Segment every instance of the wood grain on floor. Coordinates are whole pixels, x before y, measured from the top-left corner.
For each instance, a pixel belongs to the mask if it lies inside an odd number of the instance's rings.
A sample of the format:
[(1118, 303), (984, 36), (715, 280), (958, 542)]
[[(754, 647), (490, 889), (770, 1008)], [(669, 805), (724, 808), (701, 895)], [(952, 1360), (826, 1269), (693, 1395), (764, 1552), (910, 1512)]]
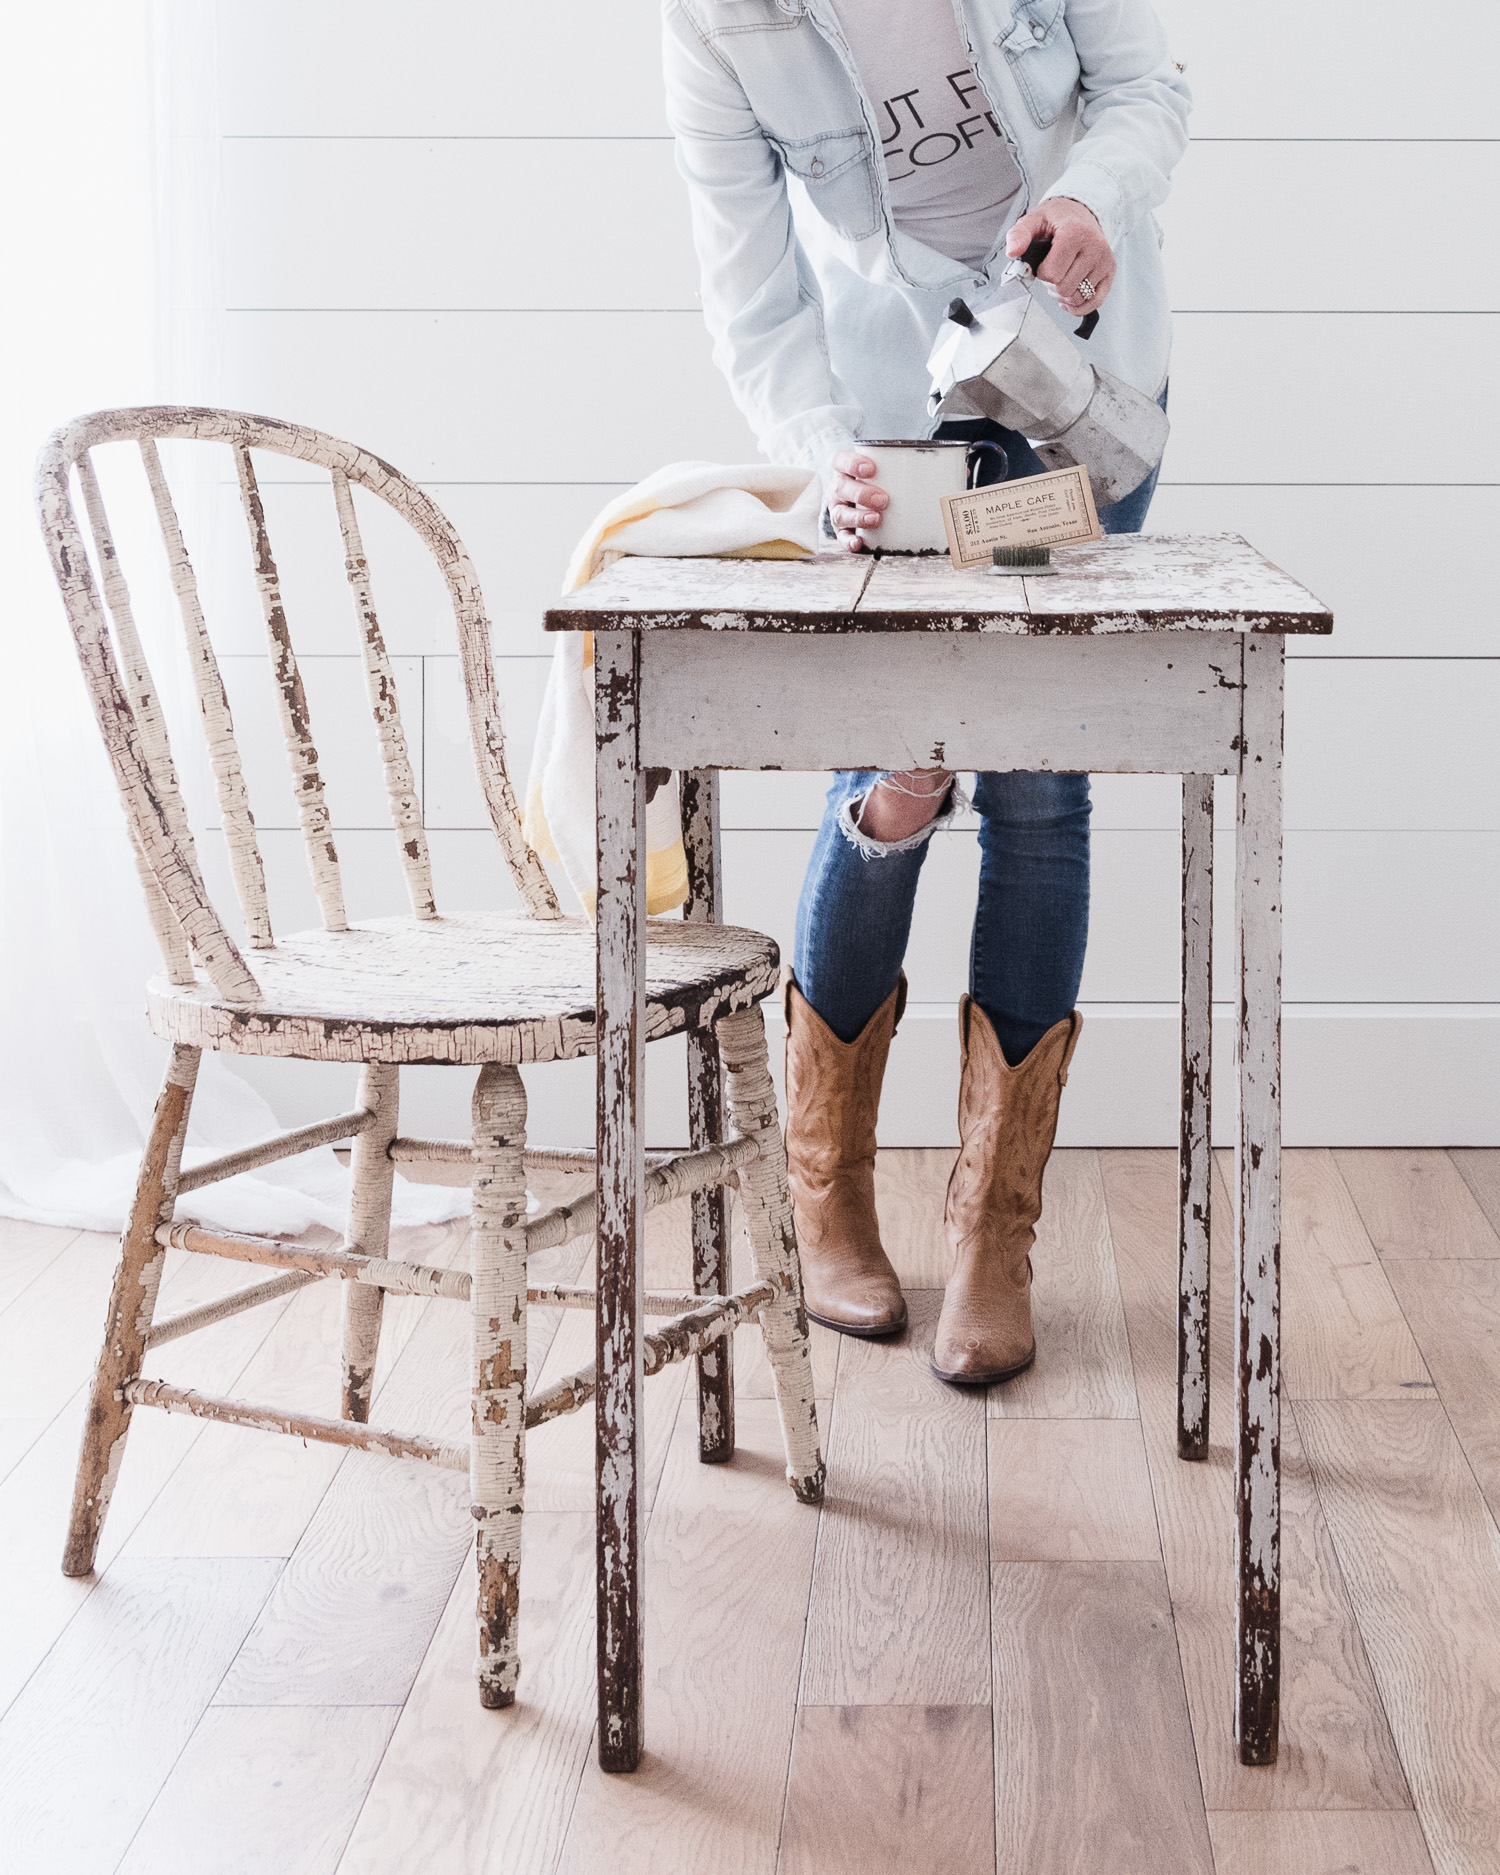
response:
[(1217, 1875), (1432, 1875), (1433, 1867), (1419, 1820), (1413, 1812), (1331, 1810), (1320, 1812), (1213, 1812), (1209, 1819)]
[(827, 1445), (829, 1480), (813, 1582), (801, 1700), (810, 1705), (916, 1704), (937, 1706), (989, 1703), (985, 1402), (982, 1390), (953, 1387), (938, 1379), (929, 1364), (941, 1296), (926, 1290), (909, 1293), (909, 1330), (891, 1343), (845, 1339)]
[[(1285, 1319), (1283, 1365), (1284, 1389), (1291, 1398), (1401, 1398), (1432, 1390), (1429, 1374), (1390, 1282), (1330, 1151), (1291, 1151), (1284, 1156), (1283, 1193), (1285, 1255), (1283, 1265)], [(1226, 1219), (1229, 1192), (1223, 1189)]]
[(1490, 1223), (1469, 1185), (1448, 1153), (1440, 1150), (1385, 1150), (1340, 1148), (1331, 1154), (1380, 1257), (1410, 1258), (1500, 1257), (1500, 1232)]
[(1441, 1403), (1298, 1402), (1295, 1411), (1433, 1858), (1441, 1875), (1493, 1875), (1500, 1846), (1500, 1541)]
[[(804, 1707), (798, 1712), (777, 1875), (825, 1875), (829, 1869), (856, 1868), (864, 1875), (910, 1875), (918, 1869), (942, 1870), (942, 1875), (995, 1875), (994, 1751), (991, 1712), (988, 1706), (935, 1707), (916, 1705)], [(861, 1776), (849, 1776), (850, 1762), (861, 1765)]]
[(1445, 1411), (1493, 1515), (1500, 1522), (1500, 1262), (1473, 1259), (1388, 1261), (1386, 1272), (1434, 1377)]
[[(1273, 1774), (1239, 1765), (1231, 1734), (1232, 1628), (1223, 1611), (1232, 1606), (1232, 1462), (1234, 1301), (1229, 1207), (1217, 1202), (1212, 1212), (1211, 1446), (1206, 1460), (1185, 1464), (1176, 1450), (1175, 1162), (1169, 1153), (1120, 1151), (1101, 1154), (1114, 1247), (1128, 1322), (1145, 1442), (1203, 1784), (1208, 1809), (1405, 1807), (1410, 1798), (1335, 1555), (1291, 1422), (1283, 1418), (1283, 1644), (1280, 1752)], [(1283, 1257), (1297, 1254), (1289, 1238)]]
[(1449, 1148), (1449, 1155), (1470, 1189), (1493, 1229), (1500, 1234), (1500, 1148)]
[[(88, 1374), (114, 1251), (90, 1233), (0, 1226), (0, 1606), (0, 1831), (6, 1875), (270, 1875), (594, 1875), (595, 1869), (747, 1875), (1113, 1875), (1500, 1875), (1500, 1189), (1500, 1155), (1483, 1151), (1285, 1154), (1284, 1665), (1281, 1756), (1273, 1769), (1241, 1768), (1231, 1740), (1232, 1210), (1221, 1167), (1215, 1186), (1212, 1444), (1206, 1462), (1185, 1465), (1175, 1452), (1175, 1161), (1171, 1153), (1079, 1150), (1053, 1155), (1035, 1256), (1036, 1367), (990, 1394), (945, 1387), (928, 1365), (943, 1276), (942, 1202), (952, 1151), (882, 1154), (877, 1186), (887, 1244), (911, 1291), (911, 1331), (887, 1345), (816, 1333), (813, 1371), (831, 1480), (821, 1513), (787, 1491), (769, 1373), (752, 1327), (738, 1335), (739, 1454), (727, 1467), (697, 1463), (690, 1365), (647, 1383), (643, 1469), (648, 1753), (635, 1777), (604, 1778), (594, 1763), (592, 1416), (585, 1411), (529, 1439), (519, 1698), (509, 1713), (483, 1712), (474, 1696), (471, 1537), (462, 1477), (161, 1414), (137, 1413), (95, 1577), (67, 1582), (56, 1570)], [(340, 1296), (330, 1284), (165, 1347), (151, 1365), (179, 1383), (328, 1412), (335, 1382)], [(462, 1436), (469, 1342), (461, 1307), (404, 1297), (390, 1302), (377, 1373), (377, 1419)], [(532, 1312), (530, 1362), (541, 1385), (592, 1358), (592, 1320), (583, 1312)], [(645, 1257), (651, 1283), (680, 1288), (691, 1269), (685, 1203), (652, 1214)], [(241, 1284), (243, 1271), (173, 1254), (163, 1296), (180, 1309)], [(415, 1236), (399, 1253), (462, 1262), (462, 1225)], [(537, 1262), (539, 1280), (571, 1280), (590, 1255), (580, 1245)]]
[(995, 1566), (993, 1579), (997, 1833), (1000, 1867), (1005, 1870), (1086, 1869), (1093, 1875), (1135, 1875), (1157, 1866), (1181, 1875), (1211, 1875), (1212, 1860), (1165, 1578), (1159, 1560), (1151, 1563), (1002, 1563)]

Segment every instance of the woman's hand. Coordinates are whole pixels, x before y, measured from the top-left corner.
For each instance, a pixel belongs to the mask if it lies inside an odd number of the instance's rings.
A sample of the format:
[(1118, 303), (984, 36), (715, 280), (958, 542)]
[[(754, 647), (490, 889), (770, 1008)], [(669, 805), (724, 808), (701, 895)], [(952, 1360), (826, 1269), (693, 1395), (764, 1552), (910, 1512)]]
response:
[[(1070, 313), (1081, 315), (1101, 309), (1117, 272), (1114, 255), (1093, 212), (1080, 202), (1062, 196), (1047, 199), (1010, 228), (1005, 251), (1012, 258), (1020, 257), (1037, 238), (1051, 238), (1051, 250), (1037, 271), (1037, 278), (1048, 285), (1053, 295)], [(1086, 279), (1093, 287), (1092, 295), (1080, 295), (1078, 288)]]
[(855, 529), (877, 529), (889, 501), (889, 495), (872, 481), (877, 468), (873, 459), (854, 451), (842, 451), (832, 458), (833, 476), (829, 496), (830, 516), (840, 545), (850, 552), (863, 551), (865, 544)]

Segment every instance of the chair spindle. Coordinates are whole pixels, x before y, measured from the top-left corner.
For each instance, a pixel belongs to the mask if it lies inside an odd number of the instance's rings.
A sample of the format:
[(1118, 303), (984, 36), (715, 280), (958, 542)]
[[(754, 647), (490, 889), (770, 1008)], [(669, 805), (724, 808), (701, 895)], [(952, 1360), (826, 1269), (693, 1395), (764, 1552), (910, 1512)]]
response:
[[(178, 785), (165, 723), (134, 619), (130, 597), (91, 460), (86, 450), (78, 457), (77, 473), (99, 567), (104, 600), (111, 618), (128, 698), (139, 730), (141, 751), (165, 814), (202, 889), (201, 874), (186, 811)], [(147, 860), (136, 828), (131, 826), (131, 844), (145, 896), (148, 913), (171, 983), (185, 986), (195, 981), (190, 948)]]
[(250, 947), (263, 950), (274, 946), (262, 860), (256, 836), (227, 697), (202, 610), (195, 578), (153, 438), (142, 437), (139, 444), (163, 539), (188, 646), (189, 661), (203, 718), (232, 872)]
[(437, 915), (421, 808), (404, 733), (394, 677), (374, 607), (366, 559), (347, 475), (335, 468), (330, 474), (345, 551), (346, 571), (354, 598), (371, 707), (379, 741), (386, 785), (413, 913), (418, 919), (434, 919)]
[(348, 930), (338, 857), (320, 771), (318, 751), (311, 735), (310, 712), (285, 613), (262, 503), (248, 447), (242, 444), (233, 448), (241, 498), (249, 529), (256, 581), (269, 642), (279, 712), (314, 890), (326, 929), (337, 931)]

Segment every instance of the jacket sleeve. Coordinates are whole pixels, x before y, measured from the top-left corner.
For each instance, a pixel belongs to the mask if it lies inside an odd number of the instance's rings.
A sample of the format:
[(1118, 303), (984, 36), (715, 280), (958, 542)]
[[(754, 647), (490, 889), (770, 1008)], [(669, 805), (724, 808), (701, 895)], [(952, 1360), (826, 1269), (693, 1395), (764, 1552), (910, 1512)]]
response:
[(1045, 194), (1078, 199), (1094, 212), (1114, 249), (1167, 196), (1171, 171), (1187, 146), (1191, 93), (1169, 51), (1166, 35), (1148, 0), (1067, 0), (1065, 20), (1081, 65), (1083, 135), (1073, 147), (1063, 173)]
[(813, 468), (826, 477), (830, 455), (856, 441), (861, 410), (842, 398), (829, 361), (818, 286), (797, 242), (784, 169), (735, 76), (708, 46), (679, 0), (663, 0), (664, 58), (668, 120), (675, 136), (676, 166), (688, 185), (694, 240), (701, 267), (701, 297), (717, 363), (768, 459)]

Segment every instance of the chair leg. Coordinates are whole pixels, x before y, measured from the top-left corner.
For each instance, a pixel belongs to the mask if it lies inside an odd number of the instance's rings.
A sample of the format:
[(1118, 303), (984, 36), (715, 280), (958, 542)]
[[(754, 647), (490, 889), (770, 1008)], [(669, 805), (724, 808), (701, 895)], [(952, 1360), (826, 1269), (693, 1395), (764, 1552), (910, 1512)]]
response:
[(527, 1314), (525, 1149), (526, 1094), (516, 1067), (489, 1063), (481, 1069), (473, 1101), (475, 1171), (472, 1204), (473, 1393), (472, 1398), (471, 1487), (478, 1571), (478, 1654), (476, 1669), (482, 1705), (498, 1709), (513, 1704), (519, 1668), (517, 1636), (524, 1495)]
[(815, 1504), (822, 1501), (826, 1472), (819, 1448), (807, 1318), (804, 1307), (782, 1132), (771, 1078), (762, 1011), (758, 1006), (721, 1019), (716, 1028), (726, 1072), (728, 1106), (735, 1134), (759, 1140), (761, 1155), (739, 1172), (740, 1191), (755, 1276), (777, 1280), (781, 1293), (761, 1310), (759, 1318), (772, 1371), (787, 1457), (787, 1477), (800, 1501)]
[(1183, 1459), (1204, 1460), (1209, 1450), (1210, 1402), (1211, 1078), (1212, 1026), (1213, 776), (1182, 776), (1181, 1104), (1179, 1153), (1178, 1312), (1178, 1452)]
[(118, 1396), (125, 1383), (138, 1377), (156, 1306), (165, 1253), (154, 1237), (159, 1224), (170, 1220), (200, 1054), (194, 1047), (174, 1046), (154, 1113), (125, 1230), (83, 1434), (62, 1567), (65, 1576), (84, 1577), (92, 1571), (99, 1538), (123, 1455), (132, 1408)]
[[(388, 1255), (395, 1167), (388, 1150), (399, 1129), (399, 1069), (393, 1065), (370, 1063), (363, 1068), (358, 1104), (378, 1115), (373, 1125), (353, 1139), (347, 1241), (362, 1254), (383, 1258)], [(361, 1423), (368, 1423), (385, 1295), (376, 1285), (346, 1283), (343, 1305), (342, 1375), (340, 1411), (342, 1418)]]
[[(699, 1456), (702, 1463), (723, 1463), (733, 1456), (735, 1441), (733, 1374), (733, 1338), (723, 1336), (697, 1357)], [(693, 1193), (691, 1203), (694, 1291), (699, 1294), (728, 1294), (730, 1284), (729, 1192), (717, 1185)], [(723, 1136), (723, 1081), (718, 1043), (711, 1032), (696, 1032), (687, 1037), (689, 1144), (696, 1151), (717, 1143)]]

